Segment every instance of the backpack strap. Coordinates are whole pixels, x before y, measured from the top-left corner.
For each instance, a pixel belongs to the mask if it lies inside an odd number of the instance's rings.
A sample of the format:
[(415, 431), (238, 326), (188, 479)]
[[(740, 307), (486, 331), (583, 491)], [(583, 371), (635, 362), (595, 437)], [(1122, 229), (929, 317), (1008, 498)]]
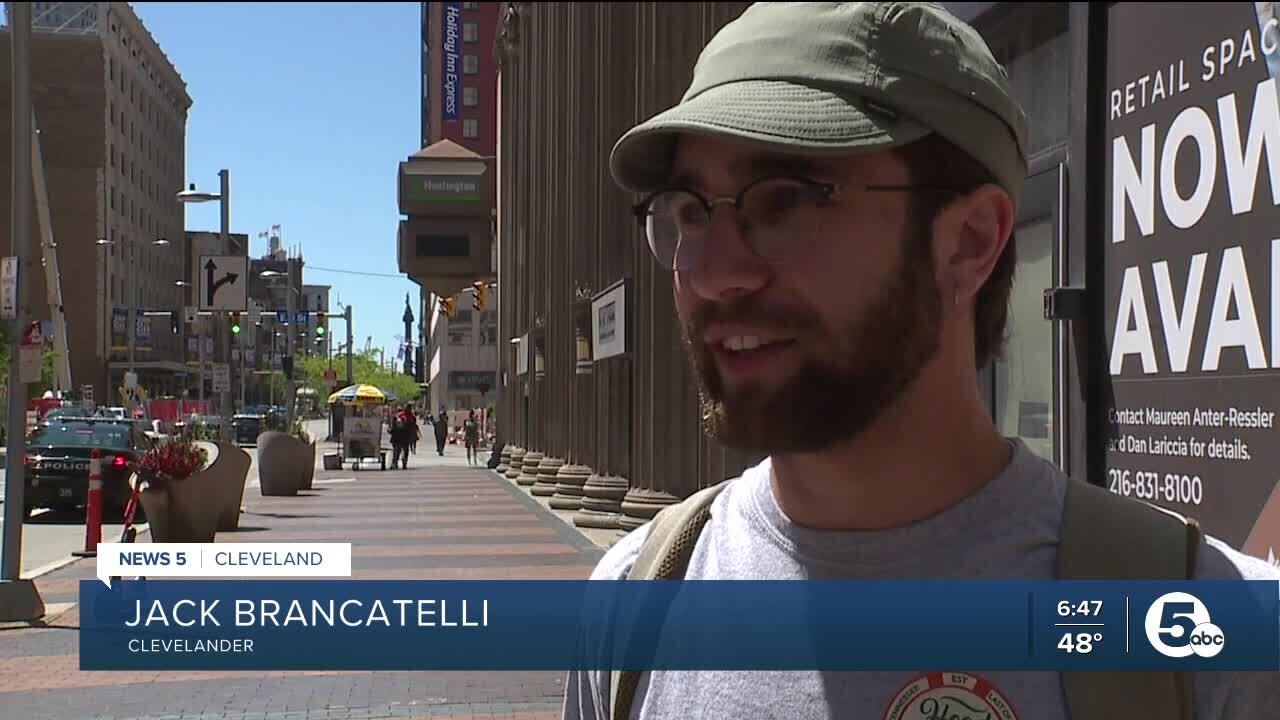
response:
[[(636, 559), (627, 575), (627, 580), (666, 580), (683, 578), (697, 541), (710, 515), (711, 503), (730, 481), (725, 481), (696, 492), (685, 500), (662, 509), (648, 524), (647, 534)], [(610, 707), (609, 718), (613, 720), (628, 720), (642, 671), (633, 669), (613, 670), (610, 674)]]
[[(1198, 522), (1153, 505), (1116, 495), (1103, 488), (1075, 479), (1068, 481), (1058, 557), (1058, 578), (1064, 580), (1168, 580), (1193, 579), (1202, 535)], [(1185, 672), (1165, 671), (1124, 673), (1072, 671), (1061, 673), (1070, 717), (1081, 719), (1150, 717), (1165, 720), (1193, 720), (1195, 712), (1191, 676)]]

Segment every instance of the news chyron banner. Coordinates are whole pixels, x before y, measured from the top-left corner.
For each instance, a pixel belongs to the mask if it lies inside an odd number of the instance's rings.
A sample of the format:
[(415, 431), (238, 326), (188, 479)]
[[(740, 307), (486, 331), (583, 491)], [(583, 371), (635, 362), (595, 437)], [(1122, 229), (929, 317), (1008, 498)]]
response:
[(1105, 329), (1113, 401), (1106, 410), (1109, 430), (1107, 487), (1113, 492), (1145, 500), (1199, 519), (1206, 531), (1255, 556), (1274, 561), (1280, 544), (1280, 246), (1280, 30), (1275, 3), (1115, 3), (1110, 7), (1106, 44), (1106, 154)]
[[(78, 656), (81, 670), (147, 671), (344, 670), (612, 670), (629, 668), (675, 670), (907, 670), (960, 667), (969, 670), (1155, 670), (1280, 671), (1280, 583), (1274, 582), (762, 581), (361, 581), (313, 577), (342, 570), (323, 567), (328, 550), (227, 550), (214, 547), (161, 549), (140, 560), (164, 569), (157, 557), (166, 552), (203, 574), (233, 562), (262, 575), (252, 580), (189, 580), (172, 571), (159, 580), (82, 581)], [(279, 579), (304, 569), (312, 578)]]

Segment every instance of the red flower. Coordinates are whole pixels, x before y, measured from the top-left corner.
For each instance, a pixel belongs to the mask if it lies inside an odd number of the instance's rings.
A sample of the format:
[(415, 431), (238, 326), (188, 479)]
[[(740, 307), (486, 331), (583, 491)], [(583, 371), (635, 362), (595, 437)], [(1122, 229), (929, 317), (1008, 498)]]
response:
[(173, 479), (185, 479), (201, 469), (207, 461), (207, 451), (193, 444), (189, 439), (183, 438), (164, 442), (156, 446), (145, 454), (139, 464), (139, 470), (145, 474)]

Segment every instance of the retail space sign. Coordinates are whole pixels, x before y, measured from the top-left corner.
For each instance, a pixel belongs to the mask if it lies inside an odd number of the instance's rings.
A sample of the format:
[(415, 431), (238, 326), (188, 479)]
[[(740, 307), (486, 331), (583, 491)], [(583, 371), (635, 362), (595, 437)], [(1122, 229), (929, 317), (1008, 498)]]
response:
[(1107, 26), (1105, 106), (1105, 338), (1113, 400), (1105, 410), (1109, 430), (1106, 483), (1113, 492), (1151, 502), (1199, 519), (1206, 531), (1255, 556), (1271, 559), (1280, 549), (1280, 443), (1275, 442), (1280, 404), (1280, 146), (1280, 32), (1273, 3), (1161, 4), (1159, 32), (1152, 32), (1152, 5), (1131, 2), (1111, 4)]
[(461, 64), (460, 44), (462, 40), (461, 17), (461, 2), (443, 2), (443, 65), (442, 70), (443, 112), (446, 122), (458, 122), (460, 109), (461, 82), (460, 77), (462, 71)]
[(593, 359), (597, 361), (627, 353), (626, 333), (627, 285), (624, 279), (616, 283), (595, 296), (592, 301), (592, 337)]

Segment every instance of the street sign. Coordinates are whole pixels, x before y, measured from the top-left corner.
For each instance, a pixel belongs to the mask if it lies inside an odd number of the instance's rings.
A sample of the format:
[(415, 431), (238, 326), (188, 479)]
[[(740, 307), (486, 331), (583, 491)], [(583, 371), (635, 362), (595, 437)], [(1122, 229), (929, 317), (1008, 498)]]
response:
[(198, 308), (193, 306), (187, 306), (184, 308), (185, 322), (188, 323), (195, 323), (198, 318)]
[(124, 381), (124, 386), (126, 390), (131, 390), (137, 387), (138, 379), (136, 372), (125, 372)]
[(37, 345), (23, 344), (20, 348), (19, 358), (20, 362), (20, 380), (24, 383), (35, 383), (40, 381), (42, 373), (41, 352), (41, 347)]
[(37, 321), (29, 324), (28, 328), (24, 334), (21, 344), (28, 346), (38, 346), (42, 344), (44, 339), (42, 324)]
[(301, 326), (307, 326), (309, 323), (309, 311), (297, 311), (295, 315), (296, 323)]
[(224, 363), (214, 364), (213, 371), (213, 393), (230, 392), (230, 366)]
[(199, 309), (203, 311), (225, 311), (242, 312), (247, 309), (247, 284), (248, 256), (221, 256), (201, 255), (197, 275)]
[(287, 310), (280, 310), (276, 312), (276, 318), (278, 323), (285, 324), (289, 324), (289, 315)]
[(13, 320), (17, 315), (17, 295), (18, 257), (5, 257), (0, 263), (0, 319)]
[(251, 302), (248, 312), (248, 322), (255, 325), (261, 322), (261, 309), (256, 300)]

